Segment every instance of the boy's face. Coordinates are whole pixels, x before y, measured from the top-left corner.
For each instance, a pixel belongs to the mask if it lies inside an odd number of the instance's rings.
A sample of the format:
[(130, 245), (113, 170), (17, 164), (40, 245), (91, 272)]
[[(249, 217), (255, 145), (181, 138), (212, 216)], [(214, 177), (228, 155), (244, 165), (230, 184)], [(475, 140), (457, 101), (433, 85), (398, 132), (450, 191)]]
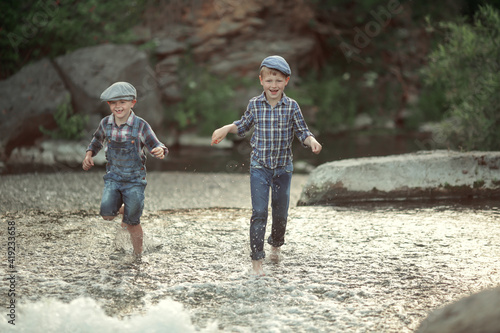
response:
[(290, 78), (281, 73), (276, 71), (273, 71), (269, 73), (264, 73), (261, 75), (259, 77), (262, 87), (263, 86), (266, 97), (269, 102), (277, 102), (281, 99), (286, 85), (287, 85)]
[(107, 102), (113, 115), (114, 115), (115, 121), (117, 124), (120, 123), (125, 123), (131, 113), (131, 111), (134, 106), (136, 102), (136, 100), (131, 101), (129, 100), (120, 100), (116, 101), (109, 101)]

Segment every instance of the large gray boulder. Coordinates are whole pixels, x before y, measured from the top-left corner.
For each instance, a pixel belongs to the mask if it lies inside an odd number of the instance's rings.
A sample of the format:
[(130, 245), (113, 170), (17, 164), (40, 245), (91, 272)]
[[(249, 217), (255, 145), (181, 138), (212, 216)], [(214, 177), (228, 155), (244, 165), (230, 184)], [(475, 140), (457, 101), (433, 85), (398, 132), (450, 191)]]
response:
[(162, 122), (163, 114), (155, 71), (149, 64), (147, 54), (132, 45), (120, 45), (106, 44), (92, 47), (83, 48), (64, 56), (58, 57), (55, 61), (71, 92), (74, 107), (76, 112), (86, 114), (99, 113), (103, 115), (109, 114), (109, 109), (105, 103), (100, 102), (100, 96), (103, 91), (114, 82), (121, 81), (129, 82), (136, 87), (138, 95), (138, 102), (135, 108), (136, 113), (147, 120), (153, 127), (157, 127)]
[(50, 60), (44, 59), (24, 67), (17, 73), (9, 78), (0, 82), (0, 159), (4, 161), (15, 147), (31, 145), (42, 134), (39, 130), (39, 126), (50, 127), (54, 124), (53, 116), (58, 106), (69, 101), (70, 95), (56, 69)]
[(469, 333), (473, 332), (490, 333), (496, 333), (500, 332), (500, 288), (495, 288), (482, 291), (478, 293), (461, 299), (456, 302), (434, 311), (420, 324), (417, 333)]
[(474, 197), (476, 196), (489, 197), (500, 195), (500, 152), (469, 152), (463, 153), (451, 151), (440, 150), (436, 151), (425, 151), (409, 154), (341, 160), (323, 164), (312, 171), (303, 189), (298, 205), (311, 205), (366, 201), (424, 199), (444, 199)]

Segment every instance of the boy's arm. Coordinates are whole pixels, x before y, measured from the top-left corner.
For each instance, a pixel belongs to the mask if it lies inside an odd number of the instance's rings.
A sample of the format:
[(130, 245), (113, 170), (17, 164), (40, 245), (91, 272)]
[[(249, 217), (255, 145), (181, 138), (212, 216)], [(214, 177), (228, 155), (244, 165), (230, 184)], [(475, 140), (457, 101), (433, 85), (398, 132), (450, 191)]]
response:
[(314, 136), (309, 130), (298, 104), (294, 102), (293, 117), (293, 130), (295, 134), (301, 143), (306, 148), (310, 146), (308, 143), (310, 137), (314, 138)]
[(157, 158), (162, 159), (169, 153), (168, 149), (163, 143), (159, 141), (154, 132), (148, 123), (144, 121), (143, 133), (144, 143), (148, 150), (153, 156)]
[(229, 124), (222, 127), (214, 131), (212, 137), (211, 145), (220, 143), (227, 135), (229, 133), (237, 134), (238, 130), (237, 126), (233, 123), (234, 124)]
[(211, 145), (220, 143), (227, 135), (228, 133), (232, 133), (244, 137), (246, 132), (253, 126), (254, 122), (254, 116), (252, 104), (252, 100), (248, 105), (246, 110), (240, 120), (236, 121), (231, 124), (226, 125), (214, 131), (212, 137)]
[(318, 142), (308, 128), (301, 111), (297, 103), (293, 118), (293, 122), (294, 130), (297, 136), (304, 146), (311, 147), (312, 153), (319, 154), (322, 149), (322, 145)]
[(103, 123), (105, 118), (104, 118), (99, 125), (99, 126), (95, 132), (94, 131), (93, 137), (89, 145), (86, 150), (86, 152), (92, 151), (92, 157), (97, 155), (102, 148), (103, 147), (103, 143), (105, 139), (105, 132)]
[(86, 150), (86, 154), (84, 159), (82, 163), (82, 168), (86, 171), (90, 169), (94, 164), (93, 160), (93, 156), (97, 155), (102, 148), (105, 137), (105, 133), (103, 125), (105, 117), (100, 123), (98, 129), (94, 132), (92, 140)]

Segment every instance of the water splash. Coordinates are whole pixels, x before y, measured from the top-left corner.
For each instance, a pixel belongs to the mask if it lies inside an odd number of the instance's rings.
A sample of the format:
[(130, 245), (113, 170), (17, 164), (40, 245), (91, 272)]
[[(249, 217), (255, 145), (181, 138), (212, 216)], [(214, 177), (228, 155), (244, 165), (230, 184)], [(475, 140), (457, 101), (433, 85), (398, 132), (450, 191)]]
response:
[(205, 329), (197, 330), (191, 322), (190, 315), (180, 303), (166, 299), (153, 306), (144, 314), (138, 314), (121, 319), (108, 316), (99, 304), (91, 298), (78, 298), (68, 303), (52, 299), (44, 299), (36, 302), (19, 305), (18, 323), (15, 327), (4, 322), (0, 322), (0, 331), (5, 332), (21, 332), (68, 333), (113, 332), (128, 333), (151, 332), (190, 333), (199, 332), (217, 332), (217, 326), (215, 322)]

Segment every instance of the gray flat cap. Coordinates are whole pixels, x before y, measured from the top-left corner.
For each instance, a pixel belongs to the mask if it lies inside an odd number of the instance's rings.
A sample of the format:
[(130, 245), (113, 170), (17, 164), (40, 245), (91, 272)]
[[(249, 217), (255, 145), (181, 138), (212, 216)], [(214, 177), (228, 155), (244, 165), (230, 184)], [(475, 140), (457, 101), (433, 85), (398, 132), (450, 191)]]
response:
[(127, 82), (116, 82), (109, 87), (102, 93), (100, 97), (101, 101), (107, 101), (128, 100), (133, 100), (137, 99), (137, 93), (135, 87), (131, 84)]
[(270, 56), (265, 58), (262, 62), (260, 68), (265, 67), (278, 70), (279, 71), (283, 73), (284, 75), (289, 76), (291, 75), (291, 70), (289, 65), (283, 57), (276, 55), (272, 56)]

